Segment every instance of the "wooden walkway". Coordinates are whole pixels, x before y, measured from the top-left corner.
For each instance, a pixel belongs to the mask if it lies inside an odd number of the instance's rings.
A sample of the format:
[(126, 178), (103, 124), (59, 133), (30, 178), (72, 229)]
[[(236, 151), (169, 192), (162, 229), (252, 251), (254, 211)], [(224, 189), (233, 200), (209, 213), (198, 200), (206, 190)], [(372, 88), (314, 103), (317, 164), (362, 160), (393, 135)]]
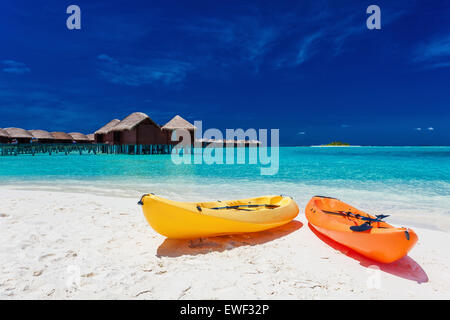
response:
[(137, 155), (154, 154), (171, 154), (173, 147), (172, 145), (118, 145), (96, 144), (14, 144), (0, 144), (0, 156), (34, 155), (37, 154), (63, 154), (67, 155), (75, 153), (84, 154), (133, 154)]

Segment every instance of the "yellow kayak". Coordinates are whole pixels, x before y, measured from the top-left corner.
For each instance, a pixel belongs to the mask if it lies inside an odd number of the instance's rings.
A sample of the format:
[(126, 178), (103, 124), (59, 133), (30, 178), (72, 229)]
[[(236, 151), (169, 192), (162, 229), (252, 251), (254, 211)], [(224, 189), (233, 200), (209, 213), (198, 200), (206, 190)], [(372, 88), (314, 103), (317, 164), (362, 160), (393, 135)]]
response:
[(162, 235), (174, 239), (188, 239), (240, 233), (257, 232), (280, 226), (293, 220), (299, 214), (299, 208), (292, 198), (285, 196), (268, 196), (246, 199), (225, 201), (203, 202), (181, 202), (169, 200), (152, 194), (143, 196), (139, 204), (142, 205), (144, 214), (148, 222), (153, 229)]

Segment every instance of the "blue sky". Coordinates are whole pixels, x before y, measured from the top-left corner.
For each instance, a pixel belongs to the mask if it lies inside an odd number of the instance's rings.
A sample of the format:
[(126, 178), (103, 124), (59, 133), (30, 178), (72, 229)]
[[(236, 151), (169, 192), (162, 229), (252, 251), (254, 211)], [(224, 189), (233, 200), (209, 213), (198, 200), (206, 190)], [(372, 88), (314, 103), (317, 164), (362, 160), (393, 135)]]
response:
[[(113, 118), (122, 118), (134, 111), (146, 112), (155, 121), (163, 124), (177, 113), (191, 121), (203, 120), (203, 128), (279, 128), (281, 143), (285, 145), (307, 145), (339, 140), (366, 145), (450, 145), (450, 1), (319, 1), (130, 1), (37, 1), (5, 0), (0, 7), (0, 126), (91, 133)], [(66, 25), (66, 7), (76, 3), (81, 9), (81, 30), (67, 30)], [(381, 30), (367, 30), (366, 25), (366, 7), (376, 3), (381, 9)]]

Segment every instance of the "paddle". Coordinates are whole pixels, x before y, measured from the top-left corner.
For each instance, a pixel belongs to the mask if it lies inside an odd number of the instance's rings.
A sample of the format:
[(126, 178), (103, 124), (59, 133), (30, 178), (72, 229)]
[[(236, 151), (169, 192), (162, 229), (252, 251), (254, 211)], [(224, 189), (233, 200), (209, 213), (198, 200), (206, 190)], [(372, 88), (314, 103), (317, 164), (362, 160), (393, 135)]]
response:
[(209, 208), (214, 210), (229, 209), (239, 209), (243, 207), (251, 208), (256, 207), (265, 207), (271, 209), (280, 207), (278, 205), (264, 204), (259, 205), (255, 204), (251, 204), (247, 205), (241, 205), (229, 206), (219, 207)]
[(351, 212), (339, 211), (338, 212), (326, 211), (323, 210), (324, 213), (331, 214), (339, 215), (344, 216), (348, 216), (365, 221), (372, 222), (385, 222), (381, 220), (389, 216), (387, 215), (376, 215), (377, 219), (375, 219), (368, 217), (362, 216), (358, 214), (355, 214)]
[(372, 225), (371, 227), (370, 222), (365, 222), (365, 223), (358, 226), (352, 226), (349, 228), (353, 231), (360, 232), (366, 231), (372, 229)]
[(389, 216), (390, 215), (376, 215), (377, 219), (375, 219), (368, 217), (362, 216), (358, 214), (355, 214), (351, 212), (340, 211), (336, 212), (328, 211), (323, 211), (324, 213), (331, 214), (339, 215), (348, 217), (352, 217), (361, 220), (366, 221), (366, 222), (360, 225), (354, 226), (349, 227), (352, 231), (361, 232), (369, 230), (373, 228), (371, 225), (372, 222), (385, 222), (381, 220), (383, 219)]

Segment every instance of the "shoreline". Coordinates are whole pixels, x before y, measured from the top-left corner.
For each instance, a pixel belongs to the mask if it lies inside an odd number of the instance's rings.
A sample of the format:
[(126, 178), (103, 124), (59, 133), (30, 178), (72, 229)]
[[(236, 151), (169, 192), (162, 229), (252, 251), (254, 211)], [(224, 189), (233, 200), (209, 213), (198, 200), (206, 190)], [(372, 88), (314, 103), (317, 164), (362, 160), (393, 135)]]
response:
[[(450, 240), (450, 233), (414, 227), (419, 236), (419, 242), (407, 257), (388, 265), (373, 262), (315, 233), (308, 225), (302, 210), (296, 220), (282, 227), (259, 233), (207, 238), (202, 241), (169, 240), (159, 235), (147, 224), (136, 199), (68, 192), (18, 190), (3, 186), (1, 194), (0, 230), (4, 240), (0, 253), (0, 260), (5, 261), (0, 270), (0, 298), (7, 299), (254, 299), (327, 299), (350, 298), (357, 294), (360, 299), (398, 299), (403, 298), (432, 299), (450, 299), (450, 252), (441, 246)], [(379, 288), (368, 288), (368, 278), (378, 266)], [(67, 285), (73, 279), (78, 285)]]
[[(182, 194), (178, 190), (186, 188), (185, 182), (181, 183), (161, 185), (160, 183), (141, 184), (125, 183), (114, 180), (97, 182), (77, 180), (57, 180), (55, 184), (44, 181), (32, 181), (8, 183), (0, 187), (0, 192), (16, 191), (27, 192), (51, 192), (57, 194), (75, 194), (81, 196), (86, 195), (111, 197), (115, 199), (121, 199), (138, 201), (142, 195), (164, 187), (165, 193), (158, 195), (180, 201), (209, 201), (218, 197), (222, 200), (230, 200), (239, 198), (243, 193), (230, 193), (230, 189), (235, 188), (233, 183), (222, 183), (223, 190), (219, 193), (209, 190), (208, 186), (191, 185), (192, 190), (188, 190)], [(351, 189), (330, 189), (324, 192), (319, 191), (317, 194), (333, 195), (370, 213), (381, 213), (390, 215), (388, 220), (392, 225), (447, 232), (450, 228), (450, 217), (439, 210), (432, 212), (416, 209), (412, 210), (417, 203), (410, 203), (408, 199), (402, 199), (398, 203), (394, 197), (383, 202), (373, 200), (383, 196), (374, 191)], [(296, 200), (300, 208), (301, 215), (305, 205), (314, 194), (306, 195), (293, 189), (295, 184), (284, 182), (271, 186), (283, 194), (288, 194)], [(258, 184), (253, 184), (246, 187), (249, 191), (244, 196), (253, 197), (274, 193), (267, 190), (259, 191)], [(308, 184), (302, 184), (301, 190), (308, 188)], [(367, 198), (368, 193), (372, 193), (371, 197)], [(223, 193), (228, 195), (223, 198)], [(291, 189), (290, 194), (286, 191)], [(392, 208), (388, 209), (387, 205)], [(280, 186), (284, 186), (283, 190)]]

